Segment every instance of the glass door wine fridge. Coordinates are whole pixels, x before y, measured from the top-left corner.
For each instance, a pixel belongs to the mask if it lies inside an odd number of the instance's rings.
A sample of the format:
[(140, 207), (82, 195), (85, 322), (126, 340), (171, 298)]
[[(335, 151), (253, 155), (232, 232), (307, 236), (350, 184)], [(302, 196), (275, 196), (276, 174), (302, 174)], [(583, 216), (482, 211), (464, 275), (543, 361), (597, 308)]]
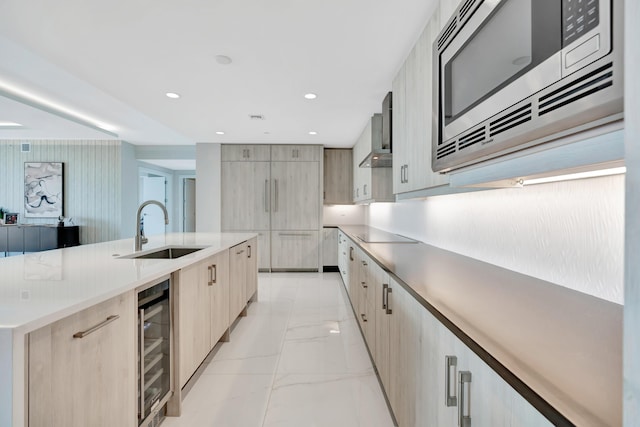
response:
[(138, 293), (138, 410), (139, 427), (153, 427), (159, 424), (164, 415), (163, 408), (171, 394), (171, 326), (170, 293), (170, 279), (165, 280), (143, 290)]

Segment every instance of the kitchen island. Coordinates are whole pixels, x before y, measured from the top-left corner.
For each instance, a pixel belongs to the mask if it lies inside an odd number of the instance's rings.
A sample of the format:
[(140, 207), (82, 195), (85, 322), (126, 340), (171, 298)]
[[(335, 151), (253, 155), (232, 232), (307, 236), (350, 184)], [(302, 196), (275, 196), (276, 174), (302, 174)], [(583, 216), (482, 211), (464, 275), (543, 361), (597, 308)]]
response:
[(26, 384), (28, 379), (27, 346), (29, 333), (113, 298), (133, 291), (138, 287), (167, 276), (179, 270), (193, 265), (255, 237), (253, 233), (176, 233), (150, 237), (141, 254), (169, 246), (189, 247), (202, 249), (176, 259), (158, 259), (126, 258), (134, 253), (134, 239), (128, 239), (42, 252), (8, 258), (0, 260), (0, 427), (22, 427), (27, 425), (28, 392)]

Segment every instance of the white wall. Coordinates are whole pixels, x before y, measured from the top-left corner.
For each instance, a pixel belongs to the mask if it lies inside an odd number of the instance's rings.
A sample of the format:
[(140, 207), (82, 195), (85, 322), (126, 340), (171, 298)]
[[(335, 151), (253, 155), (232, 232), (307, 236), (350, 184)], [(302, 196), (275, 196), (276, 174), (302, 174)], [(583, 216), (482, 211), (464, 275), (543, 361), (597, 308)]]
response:
[(323, 225), (342, 225), (365, 224), (365, 207), (362, 205), (323, 205)]
[(128, 143), (123, 142), (121, 148), (121, 169), (122, 173), (121, 186), (121, 206), (120, 229), (120, 238), (130, 238), (135, 236), (136, 228), (136, 214), (139, 203), (138, 200), (138, 162), (135, 156), (135, 147)]
[(369, 225), (414, 238), (429, 244), (475, 258), (617, 303), (623, 303), (624, 187), (624, 176), (613, 176), (530, 186), (519, 189), (501, 189), (434, 197), (424, 200), (401, 202), (393, 204), (373, 204), (369, 206), (367, 220)]
[(220, 232), (221, 226), (221, 144), (197, 143), (196, 148), (196, 230), (198, 232)]

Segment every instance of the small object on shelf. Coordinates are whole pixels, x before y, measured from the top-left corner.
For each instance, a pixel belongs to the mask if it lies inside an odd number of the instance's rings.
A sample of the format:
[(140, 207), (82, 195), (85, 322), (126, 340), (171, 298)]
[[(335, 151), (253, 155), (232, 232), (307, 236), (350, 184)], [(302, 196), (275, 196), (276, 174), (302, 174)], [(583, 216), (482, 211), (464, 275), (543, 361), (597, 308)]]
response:
[(18, 220), (18, 214), (16, 213), (5, 213), (5, 217), (4, 220), (7, 225), (17, 224)]
[(64, 227), (64, 218), (63, 216), (59, 216), (58, 219), (58, 227)]

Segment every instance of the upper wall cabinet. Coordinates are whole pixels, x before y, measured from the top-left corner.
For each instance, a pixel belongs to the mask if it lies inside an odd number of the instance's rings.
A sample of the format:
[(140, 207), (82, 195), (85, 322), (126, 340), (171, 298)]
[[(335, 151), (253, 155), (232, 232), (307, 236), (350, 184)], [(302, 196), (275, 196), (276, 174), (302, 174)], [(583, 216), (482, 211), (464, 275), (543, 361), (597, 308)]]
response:
[[(414, 192), (441, 186), (445, 186), (449, 183), (448, 176), (431, 172), (432, 104), (432, 44), (440, 29), (440, 10), (437, 9), (392, 83), (393, 101), (393, 191), (401, 199), (422, 195)], [(457, 4), (456, 0), (456, 4), (448, 5), (454, 2), (441, 2), (440, 8), (451, 13)]]
[(357, 203), (388, 202), (395, 201), (392, 185), (392, 169), (387, 167), (361, 167), (359, 166), (363, 159), (371, 152), (372, 142), (372, 138), (382, 138), (382, 114), (374, 114), (359, 137), (353, 149), (353, 200)]
[(324, 204), (353, 204), (352, 194), (353, 168), (353, 157), (351, 149), (324, 149)]
[(225, 145), (224, 149), (221, 152), (222, 161), (271, 161), (271, 145), (248, 145), (232, 144), (230, 145)]
[(285, 145), (271, 145), (271, 161), (320, 161), (321, 152), (317, 146), (286, 145)]

